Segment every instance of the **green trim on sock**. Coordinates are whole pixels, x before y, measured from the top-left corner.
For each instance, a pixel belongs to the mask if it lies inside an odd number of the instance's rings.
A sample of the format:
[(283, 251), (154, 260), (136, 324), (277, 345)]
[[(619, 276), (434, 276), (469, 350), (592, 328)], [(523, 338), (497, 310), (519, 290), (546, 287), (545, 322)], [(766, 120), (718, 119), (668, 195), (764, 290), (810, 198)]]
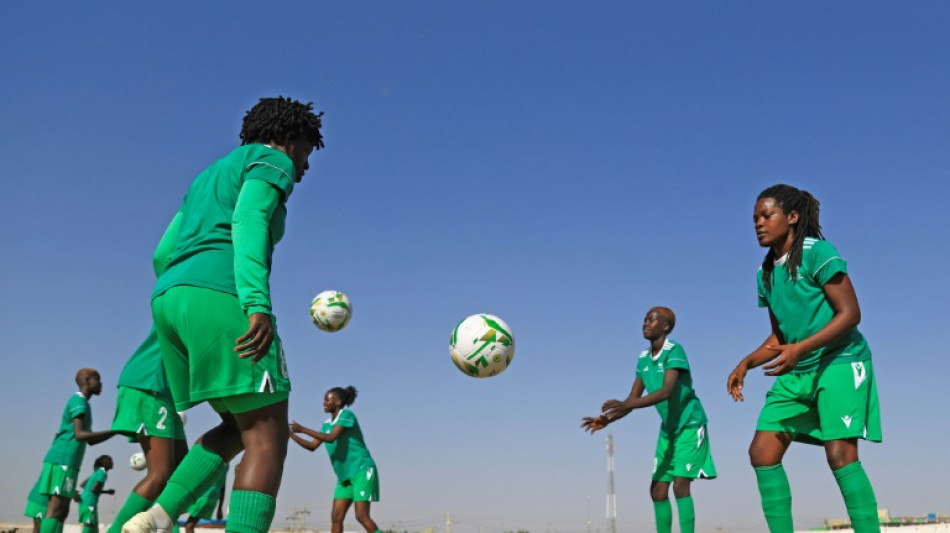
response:
[(694, 533), (695, 529), (695, 512), (693, 500), (691, 496), (680, 498), (676, 498), (677, 510), (681, 533)]
[(880, 533), (880, 526), (877, 513), (877, 502), (871, 483), (859, 460), (833, 472), (844, 500), (855, 533)]
[(189, 451), (172, 475), (165, 488), (155, 502), (166, 512), (173, 522), (193, 504), (197, 498), (205, 493), (228, 467), (221, 457), (200, 444), (196, 444)]
[(672, 529), (672, 504), (668, 499), (661, 501), (654, 501), (653, 503), (657, 533), (671, 533)]
[(272, 522), (276, 506), (276, 499), (272, 496), (261, 492), (240, 490), (233, 490), (231, 496), (228, 520), (226, 526), (226, 533), (267, 533)]
[(760, 495), (762, 508), (769, 528), (770, 533), (794, 533), (792, 514), (792, 496), (787, 476), (782, 463), (773, 466), (761, 467), (755, 467), (755, 471)]
[(151, 506), (153, 502), (133, 491), (129, 495), (123, 506), (118, 512), (114, 521), (110, 526), (106, 533), (120, 533), (123, 525), (137, 513), (145, 511)]

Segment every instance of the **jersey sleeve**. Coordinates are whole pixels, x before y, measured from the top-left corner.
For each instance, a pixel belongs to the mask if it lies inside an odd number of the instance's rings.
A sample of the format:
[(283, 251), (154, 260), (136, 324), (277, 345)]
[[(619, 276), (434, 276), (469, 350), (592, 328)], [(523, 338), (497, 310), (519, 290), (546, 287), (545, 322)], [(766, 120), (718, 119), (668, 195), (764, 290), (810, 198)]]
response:
[(171, 259), (177, 243), (182, 216), (182, 212), (178, 211), (169, 224), (159, 242), (153, 254), (153, 270), (158, 277)]
[(648, 351), (644, 351), (639, 354), (637, 361), (636, 373), (636, 377), (642, 379), (644, 373), (646, 369), (646, 362), (648, 355)]
[(834, 246), (828, 242), (823, 240), (815, 240), (807, 254), (809, 255), (808, 261), (811, 274), (816, 282), (822, 286), (838, 273), (847, 273), (847, 266), (846, 262), (838, 253)]
[(295, 171), (293, 163), (289, 156), (275, 149), (267, 149), (254, 158), (247, 166), (245, 180), (251, 180), (262, 181), (276, 187), (281, 193), (284, 201), (291, 195), (295, 182)]
[(270, 244), (269, 229), (270, 220), (280, 201), (280, 195), (278, 189), (266, 182), (259, 180), (245, 182), (240, 191), (232, 219), (232, 231), (234, 251), (234, 272), (238, 299), (247, 316), (261, 312), (270, 314), (272, 309), (269, 290), (269, 248)]
[(356, 421), (356, 417), (351, 411), (347, 410), (340, 411), (340, 413), (336, 421), (333, 425), (336, 426), (340, 426), (349, 428), (354, 426)]
[(78, 417), (85, 417), (89, 411), (89, 407), (88, 403), (84, 398), (77, 394), (74, 394), (70, 399), (68, 403), (68, 410), (70, 419), (74, 419)]
[(769, 303), (768, 298), (768, 292), (765, 287), (764, 280), (764, 271), (760, 268), (757, 274), (757, 285), (758, 303), (758, 307), (763, 308), (768, 307)]
[(674, 344), (667, 357), (666, 364), (666, 369), (676, 369), (689, 371), (689, 365), (685, 351), (679, 344)]

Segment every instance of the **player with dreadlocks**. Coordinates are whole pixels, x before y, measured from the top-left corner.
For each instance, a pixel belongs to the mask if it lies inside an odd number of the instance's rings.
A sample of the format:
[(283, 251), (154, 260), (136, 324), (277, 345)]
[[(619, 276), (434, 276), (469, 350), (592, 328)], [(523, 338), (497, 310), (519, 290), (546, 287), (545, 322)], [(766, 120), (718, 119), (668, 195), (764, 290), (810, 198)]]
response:
[(241, 145), (195, 177), (171, 226), (175, 234), (174, 252), (157, 280), (152, 297), (152, 312), (170, 390), (179, 412), (207, 400), (223, 421), (200, 437), (180, 464), (151, 508), (134, 516), (121, 528), (123, 533), (167, 530), (192, 503), (211, 486), (238, 453), (245, 452), (234, 479), (227, 532), (264, 533), (269, 529), (275, 510), (275, 497), (280, 486), (288, 438), (288, 400), (290, 383), (271, 305), (269, 279), (273, 246), (283, 237), (288, 198), (309, 167), (308, 159), (313, 150), (323, 148), (321, 113), (314, 113), (311, 106), (286, 97), (263, 98), (245, 115), (240, 133)]
[(777, 185), (764, 190), (757, 198), (753, 218), (759, 246), (770, 248), (758, 274), (758, 299), (760, 307), (768, 307), (772, 330), (765, 342), (740, 362), (727, 379), (727, 390), (735, 401), (743, 401), (742, 388), (748, 370), (765, 364), (766, 375), (777, 376), (761, 411), (749, 453), (756, 475), (764, 514), (771, 533), (792, 533), (793, 527), (790, 484), (781, 462), (792, 440), (823, 446), (856, 533), (880, 532), (874, 491), (858, 457), (858, 438), (880, 443), (882, 439), (878, 401), (870, 348), (857, 326), (862, 316), (845, 261), (823, 237), (819, 220), (819, 203), (810, 193), (787, 185)]

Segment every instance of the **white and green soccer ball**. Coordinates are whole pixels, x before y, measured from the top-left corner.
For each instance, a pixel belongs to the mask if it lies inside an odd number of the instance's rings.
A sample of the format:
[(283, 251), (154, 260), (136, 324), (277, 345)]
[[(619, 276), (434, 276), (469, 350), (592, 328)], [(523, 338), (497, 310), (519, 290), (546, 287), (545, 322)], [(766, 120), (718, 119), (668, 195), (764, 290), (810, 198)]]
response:
[(146, 458), (143, 452), (135, 452), (130, 458), (129, 463), (131, 468), (136, 471), (140, 471), (146, 468)]
[(504, 371), (512, 361), (515, 349), (514, 339), (507, 324), (496, 316), (488, 314), (475, 314), (464, 319), (454, 329), (450, 338), (449, 349), (453, 362), (462, 372), (472, 377), (483, 378), (495, 376)]
[(319, 329), (323, 331), (334, 332), (343, 329), (348, 323), (352, 315), (352, 307), (349, 300), (346, 295), (337, 291), (329, 290), (319, 293), (312, 301), (310, 311), (310, 315), (313, 322)]

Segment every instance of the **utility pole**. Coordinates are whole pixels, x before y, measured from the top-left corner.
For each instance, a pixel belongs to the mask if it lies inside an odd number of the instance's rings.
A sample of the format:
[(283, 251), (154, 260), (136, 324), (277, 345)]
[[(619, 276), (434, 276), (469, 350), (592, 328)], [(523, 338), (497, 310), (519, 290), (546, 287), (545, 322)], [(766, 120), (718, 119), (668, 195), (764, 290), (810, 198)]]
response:
[(451, 518), (450, 513), (447, 513), (446, 526), (446, 533), (451, 533)]
[(617, 533), (616, 514), (616, 498), (614, 482), (614, 451), (612, 434), (608, 434), (606, 438), (608, 481), (606, 508), (606, 527), (607, 533)]
[(587, 520), (586, 524), (587, 528), (587, 533), (591, 533), (592, 522), (591, 519), (591, 500), (589, 495), (587, 498)]

